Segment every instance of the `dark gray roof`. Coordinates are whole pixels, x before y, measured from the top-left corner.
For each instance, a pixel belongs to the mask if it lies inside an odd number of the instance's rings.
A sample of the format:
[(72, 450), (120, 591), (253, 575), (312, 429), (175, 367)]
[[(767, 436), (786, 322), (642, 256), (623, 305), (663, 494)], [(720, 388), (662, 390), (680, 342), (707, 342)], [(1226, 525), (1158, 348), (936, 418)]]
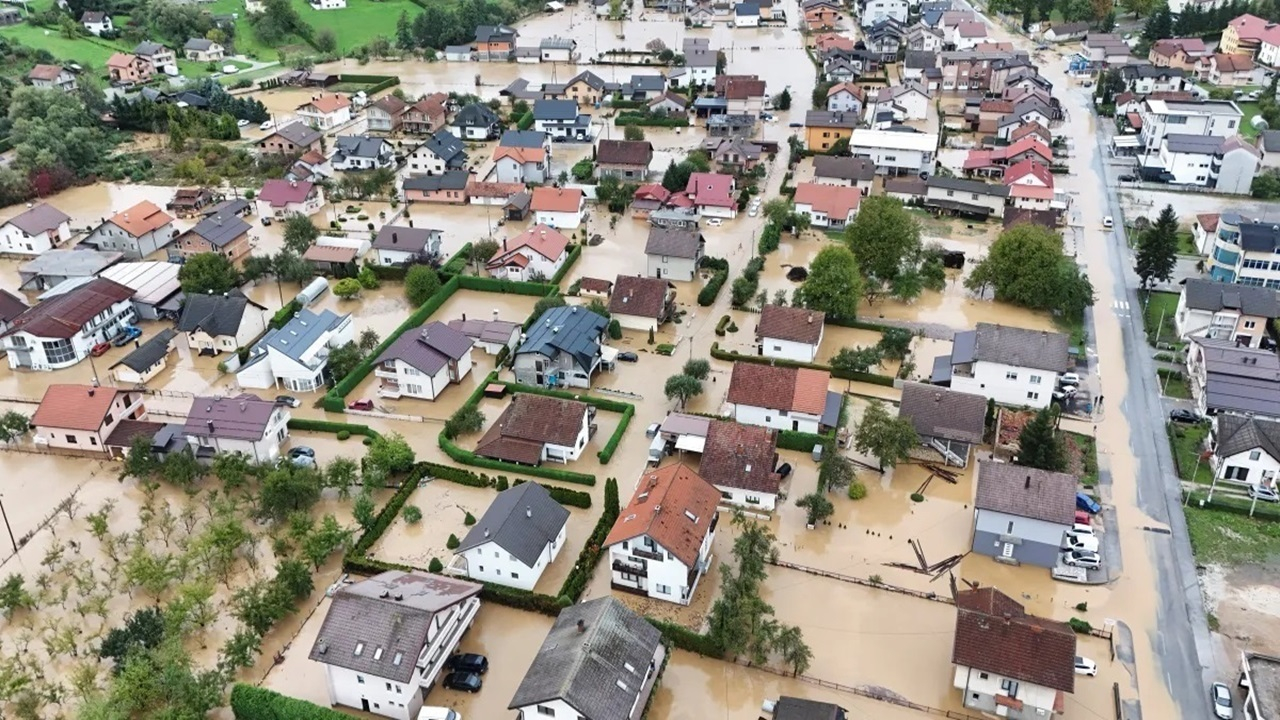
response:
[(1083, 33), (1088, 31), (1091, 24), (1086, 21), (1080, 21), (1076, 22), (1062, 23), (1054, 25), (1048, 28), (1058, 36), (1073, 34)]
[(186, 333), (201, 330), (212, 336), (233, 335), (237, 333), (246, 309), (252, 307), (256, 312), (266, 309), (237, 292), (226, 295), (216, 295), (198, 294), (186, 296), (181, 315), (176, 327), (178, 331)]
[(335, 150), (338, 154), (355, 157), (370, 158), (377, 158), (382, 152), (385, 146), (390, 151), (390, 144), (385, 138), (365, 136), (340, 136), (335, 139)]
[(773, 714), (773, 720), (847, 720), (847, 711), (835, 704), (788, 696), (781, 696), (775, 706)]
[(70, 217), (56, 207), (46, 203), (41, 203), (6, 221), (29, 235), (35, 235), (55, 229), (61, 224), (69, 221)]
[(1122, 79), (1130, 80), (1144, 78), (1155, 78), (1186, 77), (1187, 72), (1181, 68), (1161, 67), (1145, 64), (1131, 64), (1123, 65), (1119, 68)]
[(735, 14), (739, 16), (760, 16), (760, 9), (759, 5), (753, 2), (748, 2), (744, 1), (739, 3), (735, 8)]
[(221, 248), (248, 232), (252, 227), (239, 216), (234, 214), (217, 214), (204, 218), (188, 231), (203, 238), (215, 247)]
[(433, 237), (439, 236), (441, 231), (435, 229), (410, 227), (394, 225), (384, 225), (378, 232), (371, 246), (375, 249), (397, 250), (407, 252), (423, 252), (429, 245)]
[(466, 187), (470, 174), (464, 170), (449, 170), (440, 175), (411, 177), (405, 180), (403, 184), (404, 189), (431, 191), (446, 189), (462, 190)]
[[(952, 362), (958, 364), (979, 360), (1055, 372), (1063, 372), (1069, 369), (1068, 337), (1061, 333), (1023, 329), (980, 322), (974, 331), (956, 333), (953, 343)], [(965, 347), (972, 347), (971, 353), (964, 353)], [(972, 339), (961, 337), (972, 334)]]
[(1072, 475), (1000, 462), (979, 461), (975, 499), (975, 508), (1071, 526), (1074, 520), (1077, 479)]
[(552, 358), (562, 352), (571, 354), (582, 369), (587, 370), (592, 366), (594, 357), (600, 353), (599, 339), (608, 323), (604, 317), (583, 308), (571, 306), (548, 308), (528, 330), (526, 338), (516, 351), (516, 355), (528, 353), (538, 353)]
[(1240, 222), (1238, 226), (1240, 231), (1240, 244), (1243, 250), (1272, 253), (1280, 249), (1280, 224), (1266, 222), (1262, 223), (1256, 222)]
[(586, 83), (590, 87), (594, 89), (603, 90), (608, 83), (602, 78), (589, 70), (585, 70), (572, 77), (565, 85), (571, 85), (579, 81)]
[(261, 439), (277, 408), (277, 404), (250, 393), (244, 393), (235, 397), (194, 397), (184, 427), (184, 432), (190, 436), (257, 441)]
[(1258, 133), (1258, 146), (1266, 152), (1275, 152), (1280, 151), (1280, 130), (1267, 130)]
[(1206, 407), (1212, 411), (1222, 411), (1271, 415), (1280, 404), (1280, 360), (1273, 351), (1238, 347), (1231, 341), (1195, 338), (1191, 352), (1201, 354), (1206, 372)]
[(252, 349), (252, 356), (265, 354), (267, 347), (273, 348), (287, 357), (297, 361), (317, 342), (322, 338), (327, 331), (341, 323), (348, 315), (339, 315), (327, 309), (318, 314), (308, 309), (303, 309), (291, 320), (279, 329), (270, 331)]
[(1009, 188), (1004, 185), (960, 178), (936, 176), (929, 177), (926, 181), (926, 186), (930, 188), (936, 187), (945, 190), (1001, 197), (1009, 197)]
[(471, 529), (455, 552), (460, 553), (492, 541), (527, 566), (532, 568), (549, 543), (556, 539), (567, 521), (569, 511), (551, 498), (547, 490), (536, 482), (526, 482), (498, 493), (482, 517)]
[(144, 56), (150, 56), (165, 50), (165, 46), (151, 41), (142, 41), (133, 49), (133, 54)]
[(703, 245), (703, 237), (699, 231), (676, 228), (655, 227), (650, 228), (645, 251), (646, 255), (658, 255), (692, 259), (697, 257), (699, 250)]
[(119, 365), (123, 365), (137, 372), (143, 372), (154, 365), (169, 353), (169, 344), (176, 335), (175, 330), (168, 328), (164, 328), (156, 335), (146, 341), (122, 359), (110, 367), (114, 368)]
[(533, 111), (535, 120), (572, 120), (578, 117), (578, 104), (572, 100), (554, 100), (542, 99), (534, 102)]
[(413, 677), (418, 657), (426, 644), (428, 630), (435, 616), (479, 593), (482, 585), (461, 580), (416, 572), (387, 571), (364, 581), (343, 587), (336, 592), (309, 655), (311, 660), (369, 674), (395, 682), (406, 683)]
[(834, 112), (815, 110), (806, 111), (805, 127), (830, 127), (846, 129), (856, 128), (860, 121), (859, 114), (855, 112)]
[(472, 103), (462, 108), (456, 115), (451, 124), (456, 127), (488, 127), (497, 123), (500, 119), (488, 106), (478, 103)]
[(0, 323), (5, 323), (20, 315), (29, 308), (25, 301), (6, 289), (0, 289)]
[(471, 350), (473, 342), (469, 337), (439, 321), (432, 321), (417, 331), (408, 331), (404, 333), (386, 348), (375, 360), (375, 365), (390, 360), (399, 360), (427, 375), (432, 377), (447, 365), (450, 360), (459, 360)]
[(910, 50), (905, 53), (905, 66), (908, 68), (933, 68), (937, 66), (937, 54), (933, 51), (920, 51)]
[(502, 133), (498, 146), (536, 149), (544, 147), (547, 139), (546, 133), (532, 130), (507, 130)]
[(1280, 317), (1280, 297), (1276, 291), (1268, 288), (1218, 282), (1203, 279), (1193, 278), (1185, 281), (1183, 292), (1187, 308), (1216, 312), (1223, 309), (1238, 310), (1244, 314), (1272, 318)]
[(296, 145), (304, 147), (309, 146), (323, 137), (323, 133), (313, 129), (301, 122), (294, 122), (279, 128), (272, 134), (277, 134)]
[(899, 416), (909, 418), (921, 438), (933, 437), (976, 444), (981, 443), (984, 435), (987, 401), (985, 397), (925, 384), (908, 383), (903, 386)]
[(1226, 458), (1239, 453), (1260, 449), (1276, 460), (1280, 460), (1280, 422), (1230, 413), (1223, 413), (1217, 416), (1217, 442), (1215, 453), (1219, 458)]
[(493, 26), (489, 25), (479, 25), (476, 29), (476, 40), (479, 42), (486, 42), (502, 40), (514, 40), (518, 32), (513, 28), (508, 26), (502, 25)]
[(1216, 136), (1205, 136), (1192, 134), (1170, 133), (1165, 135), (1165, 141), (1170, 152), (1210, 155), (1215, 154), (1223, 143), (1223, 138)]
[(206, 51), (210, 50), (214, 43), (211, 40), (203, 38), (191, 38), (184, 44), (184, 50), (201, 51)]
[(253, 206), (251, 202), (243, 198), (232, 198), (219, 203), (203, 211), (202, 215), (206, 217), (219, 214), (234, 214), (238, 215), (252, 209)]
[(845, 157), (822, 155), (815, 155), (814, 159), (815, 177), (826, 177), (858, 181), (869, 181), (875, 178), (876, 165), (868, 158), (856, 157)]
[(423, 145), (438, 157), (446, 162), (450, 162), (461, 156), (465, 160), (464, 146), (459, 138), (445, 130), (440, 130), (425, 141)]
[(630, 77), (630, 82), (623, 86), (633, 92), (643, 91), (646, 92), (662, 92), (666, 87), (666, 81), (664, 77), (660, 75), (645, 75), (635, 74)]
[(582, 716), (596, 720), (628, 718), (661, 641), (661, 635), (653, 625), (612, 597), (603, 597), (567, 607), (560, 613), (525, 675), (510, 704), (509, 710), (557, 699), (563, 700)]

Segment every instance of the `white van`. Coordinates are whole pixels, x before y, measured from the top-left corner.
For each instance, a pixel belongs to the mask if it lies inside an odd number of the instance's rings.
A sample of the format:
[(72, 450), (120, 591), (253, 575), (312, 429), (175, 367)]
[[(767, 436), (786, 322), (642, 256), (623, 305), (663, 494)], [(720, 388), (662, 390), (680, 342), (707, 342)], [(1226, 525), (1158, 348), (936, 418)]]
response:
[(649, 455), (648, 459), (650, 463), (659, 464), (664, 457), (667, 440), (659, 432), (653, 439), (649, 448)]
[(462, 716), (452, 709), (443, 707), (434, 707), (424, 706), (420, 710), (417, 716), (417, 720), (462, 720)]

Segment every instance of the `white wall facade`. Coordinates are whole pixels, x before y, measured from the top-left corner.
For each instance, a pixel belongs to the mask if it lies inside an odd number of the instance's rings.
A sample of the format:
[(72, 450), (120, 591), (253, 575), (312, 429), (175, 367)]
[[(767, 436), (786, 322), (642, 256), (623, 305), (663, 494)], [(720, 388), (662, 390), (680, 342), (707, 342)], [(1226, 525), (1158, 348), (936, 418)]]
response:
[(820, 416), (804, 413), (787, 411), (740, 404), (735, 404), (734, 420), (739, 423), (776, 429), (813, 433), (819, 433)]
[(352, 120), (352, 112), (349, 105), (328, 113), (321, 112), (311, 109), (299, 108), (296, 113), (299, 119), (314, 129), (323, 130), (330, 130), (340, 126)]
[(48, 233), (41, 233), (33, 236), (26, 233), (10, 222), (0, 226), (0, 253), (8, 253), (26, 255), (38, 255), (53, 248), (56, 244), (69, 240), (71, 235), (69, 223), (64, 221), (54, 230)]
[(721, 492), (722, 502), (748, 509), (757, 509), (771, 512), (776, 508), (777, 500), (776, 494), (743, 489), (724, 485), (714, 485)]
[(975, 361), (973, 365), (972, 377), (961, 375), (953, 367), (952, 390), (984, 396), (1001, 404), (1017, 407), (1043, 408), (1050, 404), (1053, 392), (1057, 385), (1058, 372), (1037, 370), (984, 361)]
[(855, 95), (847, 90), (841, 90), (827, 97), (827, 110), (831, 112), (851, 112), (856, 114), (860, 114), (862, 109), (862, 104)]
[(1248, 451), (1238, 453), (1222, 458), (1215, 455), (1212, 459), (1215, 468), (1215, 477), (1219, 479), (1257, 485), (1275, 486), (1280, 469), (1280, 461), (1258, 447)]
[(40, 337), (25, 331), (18, 331), (0, 341), (0, 349), (7, 351), (7, 358), (12, 369), (24, 368), (48, 371), (72, 366), (88, 357), (93, 347), (116, 336), (124, 327), (137, 321), (137, 315), (131, 300), (127, 299), (116, 303), (93, 318), (69, 339)]
[(203, 436), (188, 435), (188, 442), (194, 445), (211, 448), (220, 453), (241, 453), (258, 462), (272, 462), (280, 456), (280, 446), (289, 436), (287, 423), (292, 415), (282, 407), (277, 406), (263, 431), (262, 437), (256, 440), (248, 440)]
[(821, 334), (818, 343), (812, 345), (805, 343), (777, 338), (760, 337), (761, 354), (766, 357), (778, 358), (810, 363), (816, 358), (821, 341)]
[(543, 720), (547, 718), (562, 718), (566, 720), (577, 720), (583, 716), (565, 701), (556, 699), (539, 704), (518, 708), (518, 720)]
[(868, 0), (863, 7), (860, 25), (866, 29), (885, 19), (893, 19), (904, 24), (908, 21), (908, 5), (906, 0)]
[(567, 521), (555, 539), (545, 546), (532, 567), (527, 565), (493, 542), (485, 543), (461, 553), (467, 560), (467, 577), (476, 581), (489, 582), (525, 590), (532, 591), (547, 566), (556, 559), (565, 542), (567, 526)]
[(542, 451), (542, 460), (546, 461), (569, 462), (576, 461), (586, 446), (589, 436), (589, 428), (588, 411), (584, 410), (582, 424), (573, 446), (566, 446), (549, 443), (544, 443)]
[(375, 367), (375, 377), (393, 381), (396, 385), (397, 391), (389, 392), (384, 388), (379, 388), (379, 395), (389, 397), (406, 397), (433, 401), (447, 388), (450, 383), (459, 380), (468, 374), (472, 366), (471, 354), (469, 350), (457, 363), (456, 378), (451, 376), (451, 367), (447, 364), (433, 375), (429, 375), (413, 367), (400, 358)]
[(1058, 692), (1050, 688), (963, 666), (956, 666), (953, 685), (963, 692), (964, 707), (995, 714), (995, 696), (1010, 694), (1005, 687), (1010, 682), (1016, 689), (1016, 699), (1021, 701), (1023, 706), (1021, 711), (1003, 708), (1008, 713), (1001, 716), (1016, 720), (1048, 718), (1052, 716)]
[[(695, 587), (686, 586), (690, 568), (646, 534), (609, 546), (612, 583), (645, 591), (649, 597), (686, 606), (691, 600), (701, 575), (695, 581)], [(697, 563), (706, 564), (715, 532), (708, 530), (702, 541)], [(644, 564), (646, 575), (642, 576), (612, 567), (614, 561), (633, 566)], [(644, 556), (634, 555), (637, 550), (648, 554)], [(658, 555), (663, 559), (654, 559)]]
[(699, 259), (681, 258), (649, 254), (647, 258), (647, 276), (677, 281), (692, 281), (696, 276)]
[(550, 227), (558, 229), (576, 229), (581, 224), (583, 217), (583, 212), (581, 208), (577, 211), (572, 212), (538, 211), (535, 212), (535, 224), (544, 224)]
[(127, 260), (140, 260), (170, 243), (174, 236), (173, 224), (169, 223), (136, 237), (114, 223), (109, 221), (96, 228), (82, 243), (108, 251), (118, 251), (124, 254)]
[(619, 322), (619, 324), (622, 328), (646, 332), (652, 328), (656, 330), (659, 323), (655, 318), (614, 312), (611, 317)]

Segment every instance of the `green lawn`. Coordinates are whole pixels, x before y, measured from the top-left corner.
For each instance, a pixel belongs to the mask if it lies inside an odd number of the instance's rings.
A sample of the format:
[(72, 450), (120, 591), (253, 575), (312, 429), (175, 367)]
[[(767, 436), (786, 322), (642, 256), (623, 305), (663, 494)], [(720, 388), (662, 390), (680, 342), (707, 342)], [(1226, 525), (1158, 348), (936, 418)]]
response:
[(313, 9), (303, 0), (291, 0), (302, 19), (311, 25), (317, 34), (324, 29), (332, 29), (337, 39), (339, 52), (343, 52), (365, 44), (375, 36), (383, 35), (394, 42), (396, 23), (403, 10), (412, 18), (421, 12), (419, 7), (408, 0), (349, 0), (345, 9), (317, 11)]
[[(1251, 518), (1236, 512), (1210, 507), (1198, 508), (1198, 500), (1204, 496), (1197, 494), (1192, 497), (1185, 510), (1191, 545), (1198, 561), (1230, 565), (1265, 562), (1276, 557), (1280, 541), (1280, 523), (1269, 519)], [(1259, 509), (1265, 509), (1266, 503), (1259, 503)], [(1219, 498), (1215, 495), (1214, 502), (1218, 503)]]
[(1255, 102), (1245, 102), (1237, 101), (1236, 103), (1243, 113), (1240, 129), (1240, 134), (1245, 137), (1251, 139), (1257, 136), (1258, 130), (1252, 125), (1252, 118), (1260, 113), (1259, 103)]
[(278, 59), (278, 48), (262, 44), (254, 35), (248, 20), (248, 15), (245, 11), (243, 0), (217, 0), (213, 2), (204, 4), (200, 6), (212, 14), (237, 14), (235, 29), (235, 49), (238, 54), (243, 54), (255, 59), (265, 61), (274, 61)]
[(1199, 256), (1200, 252), (1194, 241), (1194, 234), (1190, 231), (1179, 231), (1176, 237), (1178, 246), (1177, 253), (1183, 255)]
[(1082, 484), (1088, 488), (1094, 488), (1098, 482), (1097, 449), (1095, 439), (1082, 433), (1064, 432), (1068, 440), (1068, 450), (1077, 449), (1080, 454), (1080, 472), (1079, 477)]
[(1157, 376), (1162, 388), (1162, 393), (1167, 397), (1186, 400), (1192, 397), (1188, 382), (1183, 373), (1162, 368), (1157, 370)]
[(1176, 293), (1162, 292), (1150, 292), (1145, 299), (1144, 324), (1147, 336), (1147, 340), (1150, 345), (1156, 345), (1158, 339), (1160, 343), (1176, 344), (1177, 334), (1174, 318), (1180, 295)]
[(124, 46), (115, 42), (84, 38), (67, 39), (55, 30), (22, 23), (0, 29), (0, 35), (30, 48), (47, 50), (60, 60), (93, 67), (98, 70), (103, 70), (107, 61), (115, 51), (128, 51)]
[(1213, 471), (1207, 460), (1197, 461), (1205, 446), (1204, 442), (1211, 430), (1207, 423), (1198, 424), (1168, 423), (1167, 428), (1171, 447), (1181, 480), (1207, 484), (1212, 481)]

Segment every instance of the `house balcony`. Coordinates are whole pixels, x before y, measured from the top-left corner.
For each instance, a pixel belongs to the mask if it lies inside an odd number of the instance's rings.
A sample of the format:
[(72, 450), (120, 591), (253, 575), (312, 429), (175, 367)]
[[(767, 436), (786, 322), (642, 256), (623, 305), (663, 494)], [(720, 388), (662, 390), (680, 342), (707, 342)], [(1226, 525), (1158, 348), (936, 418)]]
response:
[(647, 565), (644, 563), (629, 563), (622, 560), (615, 559), (611, 566), (613, 571), (632, 575), (640, 577), (647, 577)]
[(375, 366), (374, 373), (375, 377), (383, 379), (398, 380), (399, 375), (394, 366), (379, 365)]
[(640, 548), (635, 548), (630, 551), (632, 555), (639, 557), (661, 562), (665, 560), (664, 554)]
[(377, 393), (379, 397), (391, 399), (398, 399), (402, 396), (403, 392), (399, 384), (391, 381), (383, 380), (378, 389)]

